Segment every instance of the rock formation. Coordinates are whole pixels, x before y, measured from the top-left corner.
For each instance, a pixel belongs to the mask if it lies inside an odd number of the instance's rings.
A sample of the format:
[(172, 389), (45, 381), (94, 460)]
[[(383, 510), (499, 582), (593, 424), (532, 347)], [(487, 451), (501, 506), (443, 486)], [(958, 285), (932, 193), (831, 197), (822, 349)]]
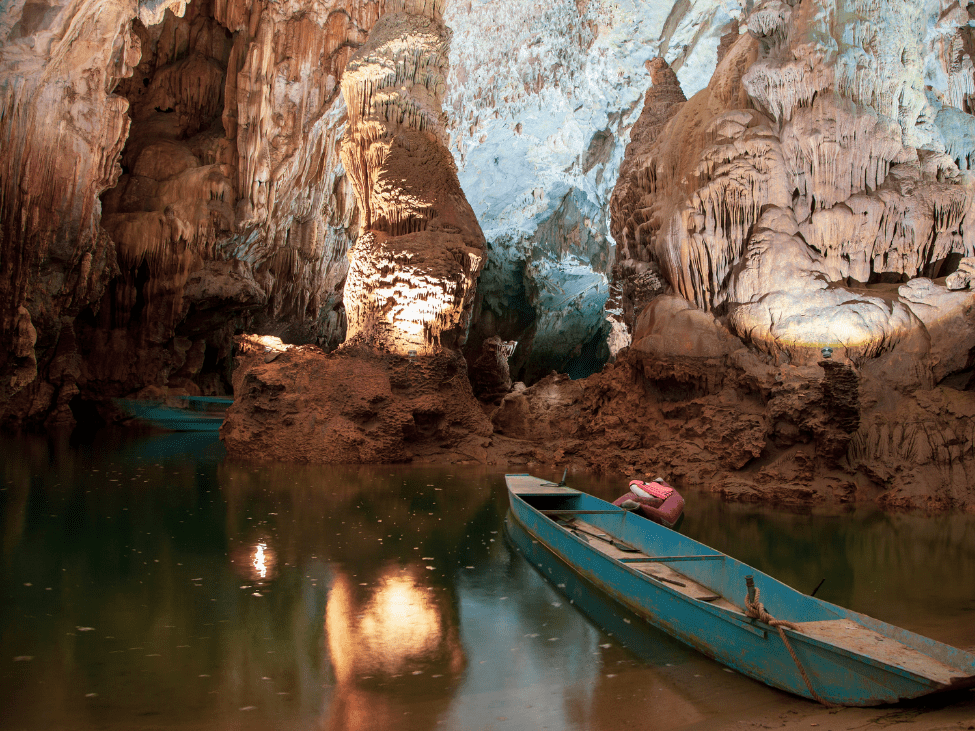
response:
[(460, 451), (461, 459), (482, 459), (491, 427), (473, 395), (460, 349), (465, 339), (478, 274), (483, 263), (484, 238), (460, 187), (453, 161), (445, 147), (441, 106), (450, 34), (441, 21), (440, 2), (406, 1), (378, 19), (366, 43), (351, 56), (341, 83), (350, 118), (342, 146), (342, 156), (361, 210), (360, 235), (349, 253), (350, 265), (344, 295), (348, 321), (348, 340), (330, 356), (317, 349), (288, 351), (269, 365), (260, 358), (247, 356), (249, 341), (241, 341), (241, 354), (235, 379), (235, 399), (221, 433), (231, 456), (320, 462), (394, 462), (420, 458), (432, 450)]
[[(294, 357), (342, 382), (355, 354), (368, 363), (397, 439), (384, 445), (396, 459), (501, 453), (543, 455), (549, 437), (581, 463), (629, 468), (665, 458), (679, 476), (738, 497), (781, 482), (789, 494), (881, 495), (887, 505), (969, 505), (975, 458), (967, 396), (975, 366), (975, 249), (971, 169), (975, 153), (973, 6), (959, 0), (765, 0), (453, 2), (408, 0), (123, 0), (117, 3), (12, 0), (0, 12), (0, 422), (66, 425), (96, 406), (109, 418), (111, 397), (164, 392), (225, 393), (236, 380), (278, 418), (255, 409), (225, 435), (243, 451), (246, 431), (280, 459), (304, 439), (300, 396), (284, 388)], [(348, 419), (347, 449), (373, 459), (371, 409), (325, 390), (316, 398), (338, 400), (314, 419)], [(288, 348), (268, 363), (241, 339), (245, 372), (233, 373), (233, 340), (244, 332), (323, 347), (338, 354)], [(493, 446), (463, 370), (464, 347), (485, 403), (501, 399)], [(443, 404), (403, 383), (407, 366), (454, 390)], [(544, 374), (590, 375), (612, 356), (619, 363), (583, 382)], [(635, 413), (653, 415), (650, 432), (630, 425)], [(508, 364), (498, 343), (518, 341)], [(261, 434), (258, 414), (281, 432)], [(530, 384), (507, 395), (511, 378)]]
[[(974, 295), (970, 287), (974, 187), (958, 130), (970, 124), (964, 68), (970, 65), (968, 13), (956, 2), (886, 3), (858, 0), (850, 14), (828, 0), (768, 1), (749, 13), (741, 35), (726, 47), (709, 86), (684, 102), (675, 77), (659, 58), (649, 64), (655, 79), (632, 137), (611, 204), (612, 229), (618, 243), (615, 287), (620, 301), (635, 273), (655, 270), (688, 310), (669, 304), (613, 309), (618, 347), (631, 340), (634, 357), (662, 362), (671, 374), (715, 368), (740, 383), (763, 383), (765, 367), (810, 369), (830, 349), (841, 362), (824, 361), (825, 373), (802, 409), (804, 427), (793, 417), (783, 421), (776, 389), (735, 388), (740, 400), (760, 392), (753, 457), (788, 461), (796, 444), (811, 442), (816, 448), (804, 458), (808, 485), (837, 466), (886, 490), (888, 504), (972, 505), (975, 501), (968, 476), (975, 467), (975, 444), (965, 436), (956, 449), (943, 449), (936, 438), (918, 452), (918, 431), (891, 432), (890, 419), (942, 423), (955, 435), (968, 417), (949, 418), (938, 404), (968, 402), (958, 390), (975, 353)], [(675, 353), (673, 317), (680, 312), (689, 332), (683, 353)], [(909, 474), (914, 497), (894, 497)]]
[(494, 336), (483, 341), (478, 355), (469, 365), (470, 379), (474, 393), (482, 402), (495, 404), (512, 390), (509, 361), (517, 345), (516, 341), (505, 342)]
[[(777, 0), (763, 3), (748, 16), (746, 30), (725, 53), (708, 88), (683, 103), (675, 79), (658, 60), (654, 84), (633, 137), (611, 208), (619, 260), (656, 264), (673, 290), (702, 309), (725, 316), (731, 331), (773, 356), (815, 361), (822, 346), (838, 348), (852, 357), (876, 357), (927, 328), (935, 330), (949, 312), (961, 313), (972, 304), (970, 291), (949, 290), (943, 281), (975, 247), (967, 222), (972, 213), (972, 183), (948, 153), (947, 137), (934, 121), (946, 100), (933, 88), (925, 89), (924, 62), (936, 57), (930, 46), (967, 29), (968, 16), (954, 3), (927, 3), (921, 14), (914, 3), (895, 3), (891, 8), (863, 0), (852, 17), (842, 16), (832, 3), (809, 0), (790, 5)], [(838, 37), (863, 38), (857, 49), (840, 50)], [(934, 38), (927, 27), (932, 13), (941, 15)], [(942, 58), (946, 75), (957, 61)]]
[(345, 116), (338, 82), (352, 49), (363, 41), (379, 13), (378, 3), (269, 3), (238, 0), (130, 0), (109, 5), (71, 1), (53, 3), (15, 2), (3, 8), (0, 26), (0, 137), (3, 145), (0, 258), (0, 343), (20, 342), (16, 350), (0, 349), (0, 415), (9, 423), (72, 422), (71, 404), (98, 403), (145, 389), (217, 393), (229, 390), (233, 333), (240, 327), (335, 345), (345, 336), (340, 292), (347, 268), (345, 253), (355, 232), (354, 201), (336, 150)]
[(464, 360), (458, 353), (442, 350), (426, 357), (408, 358), (383, 353), (363, 346), (343, 348), (329, 354), (314, 346), (288, 346), (275, 339), (244, 336), (238, 342), (234, 380), (235, 399), (220, 433), (229, 454), (237, 458), (317, 463), (383, 463), (445, 459), (462, 462), (479, 462), (485, 459), (492, 429), (471, 393)]
[(442, 22), (441, 2), (406, 2), (402, 12), (388, 12), (374, 26), (366, 43), (352, 56), (341, 83), (349, 114), (348, 128), (342, 143), (342, 158), (351, 179), (361, 211), (360, 234), (349, 254), (350, 269), (344, 293), (348, 324), (348, 341), (400, 354), (434, 354), (442, 349), (459, 350), (466, 338), (477, 277), (483, 265), (484, 236), (457, 180), (456, 167), (446, 147), (442, 106), (448, 60), (449, 32)]

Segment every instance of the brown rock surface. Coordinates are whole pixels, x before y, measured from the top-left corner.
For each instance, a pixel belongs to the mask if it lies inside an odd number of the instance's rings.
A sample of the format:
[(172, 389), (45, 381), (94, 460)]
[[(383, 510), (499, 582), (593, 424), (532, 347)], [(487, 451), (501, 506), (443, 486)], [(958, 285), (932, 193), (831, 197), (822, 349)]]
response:
[(367, 347), (346, 347), (328, 355), (316, 346), (281, 346), (279, 342), (245, 336), (238, 341), (237, 366), (234, 377), (235, 400), (220, 434), (230, 454), (250, 459), (321, 463), (375, 463), (421, 461), (436, 456), (439, 461), (484, 462), (492, 427), (472, 396), (463, 358), (447, 350), (432, 356), (413, 359), (379, 352)]
[(517, 344), (514, 340), (506, 342), (495, 336), (484, 340), (477, 356), (469, 365), (470, 379), (474, 393), (482, 401), (488, 403), (496, 403), (511, 391), (512, 387), (509, 364), (509, 360)]
[(341, 84), (349, 115), (349, 126), (342, 142), (342, 157), (351, 178), (362, 215), (359, 236), (349, 253), (350, 266), (343, 297), (348, 317), (347, 341), (330, 357), (315, 349), (291, 351), (263, 366), (242, 362), (235, 377), (235, 402), (221, 433), (230, 455), (321, 462), (389, 462), (416, 459), (435, 450), (459, 451), (465, 459), (482, 459), (490, 426), (471, 390), (465, 360), (461, 355), (485, 244), (481, 230), (459, 184), (453, 160), (446, 148), (442, 107), (450, 34), (441, 21), (440, 3), (406, 2), (379, 18), (366, 41), (350, 58)]
[[(597, 378), (634, 379), (648, 399), (642, 411), (653, 415), (647, 433), (635, 432), (620, 411), (588, 418), (594, 424), (614, 422), (613, 438), (605, 443), (606, 463), (652, 461), (733, 498), (808, 503), (830, 495), (839, 500), (878, 498), (885, 507), (972, 508), (975, 498), (968, 475), (975, 469), (975, 451), (967, 413), (975, 329), (970, 263), (975, 196), (967, 160), (950, 153), (953, 136), (971, 120), (957, 111), (967, 104), (968, 14), (945, 2), (934, 33), (928, 34), (914, 3), (858, 1), (855, 17), (829, 2), (769, 0), (751, 7), (744, 33), (726, 45), (709, 86), (685, 102), (674, 75), (660, 58), (649, 62), (654, 81), (631, 139), (611, 204), (612, 229), (618, 245), (614, 287), (621, 294), (610, 312), (617, 348), (631, 339), (632, 349), (620, 365)], [(529, 423), (555, 401), (531, 390), (511, 396), (510, 413)], [(636, 274), (658, 271), (664, 285), (640, 303), (623, 298)], [(934, 69), (952, 79), (941, 99), (921, 82)], [(577, 417), (587, 461), (592, 463), (593, 436)], [(668, 446), (658, 453), (639, 442), (650, 434)], [(642, 400), (628, 393), (618, 398), (621, 410)], [(638, 444), (645, 452), (627, 457), (618, 448)], [(845, 39), (856, 38), (855, 64)], [(834, 350), (834, 360), (822, 360), (825, 347)]]
[(518, 460), (556, 466), (565, 465), (641, 478), (662, 476), (682, 491), (704, 490), (721, 494), (725, 499), (800, 506), (822, 503), (875, 502), (888, 509), (960, 510), (975, 513), (975, 489), (970, 475), (975, 457), (975, 394), (944, 386), (912, 395), (893, 394), (870, 375), (858, 372), (847, 361), (797, 367), (767, 365), (744, 348), (716, 357), (660, 358), (634, 348), (623, 352), (614, 364), (582, 382), (553, 375), (528, 388), (508, 394), (492, 417), (496, 432), (489, 451), (489, 461)]

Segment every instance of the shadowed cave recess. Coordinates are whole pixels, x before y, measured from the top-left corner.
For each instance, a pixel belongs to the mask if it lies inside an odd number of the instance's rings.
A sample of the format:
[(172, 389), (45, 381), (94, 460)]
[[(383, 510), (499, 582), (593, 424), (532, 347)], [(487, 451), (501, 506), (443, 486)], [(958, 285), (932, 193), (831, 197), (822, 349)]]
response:
[(876, 501), (888, 506), (945, 508), (974, 505), (975, 233), (970, 159), (975, 148), (973, 6), (965, 1), (795, 0), (534, 2), (170, 0), (114, 3), (100, 13), (72, 0), (27, 0), (5, 6), (0, 25), (2, 180), (0, 418), (7, 427), (51, 427), (119, 420), (115, 397), (235, 395), (223, 436), (230, 451), (303, 461), (543, 460), (632, 473), (667, 472), (672, 481), (706, 485), (730, 499)]

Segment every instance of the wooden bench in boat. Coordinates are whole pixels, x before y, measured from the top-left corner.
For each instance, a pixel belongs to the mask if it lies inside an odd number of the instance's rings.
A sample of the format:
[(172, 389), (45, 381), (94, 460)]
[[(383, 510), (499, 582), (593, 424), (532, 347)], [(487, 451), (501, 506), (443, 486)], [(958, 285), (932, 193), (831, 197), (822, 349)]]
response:
[(668, 563), (689, 560), (721, 559), (722, 555), (678, 556), (654, 557), (624, 543), (625, 548), (618, 547), (621, 541), (597, 527), (582, 520), (564, 515), (557, 522), (562, 526), (588, 541), (591, 546), (605, 555), (615, 559), (656, 580), (666, 584), (688, 597), (743, 614), (741, 609), (717, 594), (712, 590), (671, 567)]

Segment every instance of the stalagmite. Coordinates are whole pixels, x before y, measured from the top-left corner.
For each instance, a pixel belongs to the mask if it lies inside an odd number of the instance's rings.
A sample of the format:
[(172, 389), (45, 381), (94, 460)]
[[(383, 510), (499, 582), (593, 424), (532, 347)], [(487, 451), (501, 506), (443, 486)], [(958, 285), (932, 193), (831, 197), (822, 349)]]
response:
[(360, 236), (349, 253), (350, 269), (345, 289), (349, 342), (405, 355), (411, 352), (425, 356), (443, 349), (458, 351), (465, 339), (478, 274), (483, 265), (485, 243), (480, 227), (459, 185), (455, 164), (447, 149), (441, 108), (448, 65), (449, 31), (441, 21), (441, 4), (430, 2), (420, 14), (411, 3), (380, 18), (366, 42), (351, 58), (341, 82), (350, 121), (341, 148), (362, 212)]

